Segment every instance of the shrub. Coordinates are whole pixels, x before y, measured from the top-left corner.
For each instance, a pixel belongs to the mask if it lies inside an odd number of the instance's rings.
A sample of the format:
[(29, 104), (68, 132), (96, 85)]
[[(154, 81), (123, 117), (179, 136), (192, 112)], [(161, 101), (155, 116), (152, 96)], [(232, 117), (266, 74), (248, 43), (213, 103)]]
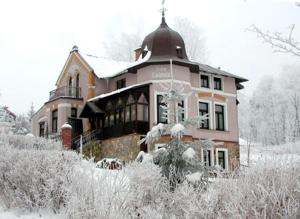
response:
[(48, 208), (56, 212), (62, 207), (66, 205), (70, 194), (68, 193), (71, 182), (70, 174), (73, 169), (74, 165), (78, 160), (76, 153), (59, 150), (45, 150), (45, 148), (56, 148), (58, 143), (49, 142), (39, 139), (31, 138), (29, 139), (24, 136), (1, 136), (0, 153), (0, 195), (2, 203), (8, 208), (20, 208), (24, 210), (32, 211), (44, 208)]

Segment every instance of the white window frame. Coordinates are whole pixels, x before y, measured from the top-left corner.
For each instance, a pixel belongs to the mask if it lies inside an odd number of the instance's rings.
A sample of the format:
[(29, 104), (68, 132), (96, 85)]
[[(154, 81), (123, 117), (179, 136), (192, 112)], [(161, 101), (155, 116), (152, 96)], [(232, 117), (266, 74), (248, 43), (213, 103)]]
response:
[[(212, 75), (207, 73), (201, 72), (200, 71), (199, 78), (199, 86), (200, 88), (210, 90), (208, 89), (213, 89), (213, 88), (212, 85), (213, 87), (212, 79)], [(208, 88), (204, 87), (201, 86), (201, 75), (203, 75), (208, 76), (209, 82), (209, 87)]]
[[(215, 106), (218, 105), (222, 105), (224, 108), (224, 131), (228, 131), (229, 130), (228, 125), (228, 116), (227, 103), (221, 102), (214, 102), (214, 123), (215, 131), (217, 126), (216, 124), (217, 120), (216, 122), (215, 110)], [(218, 130), (216, 131), (220, 131), (222, 130)]]
[[(214, 166), (214, 162), (215, 164), (214, 159), (214, 148), (210, 148), (212, 149), (207, 149), (211, 151), (210, 152), (211, 166), (209, 167)], [(201, 149), (201, 159), (202, 163), (206, 162), (204, 160), (204, 154), (205, 150), (203, 149)]]
[[(164, 95), (167, 93), (165, 92), (155, 92), (154, 95), (154, 105), (155, 121), (154, 119), (155, 124), (158, 124), (157, 109), (157, 96), (160, 95)], [(188, 106), (188, 101), (186, 97), (183, 101), (184, 101), (184, 118), (185, 120), (188, 119), (188, 115), (187, 111), (188, 109), (187, 104)], [(178, 111), (178, 105), (176, 105), (176, 111)], [(178, 117), (176, 117), (176, 122), (178, 122)], [(167, 123), (169, 123), (169, 118), (167, 118)]]
[[(224, 77), (220, 76), (215, 76), (215, 74), (212, 78), (212, 89), (216, 91), (223, 91), (224, 93)], [(221, 88), (223, 89), (219, 90), (214, 88), (214, 78), (218, 78), (221, 79)]]
[[(213, 112), (212, 105), (212, 101), (203, 99), (199, 99), (198, 97), (197, 106), (197, 115), (200, 116), (199, 113), (199, 104), (200, 102), (207, 103), (208, 103), (209, 109), (209, 129), (200, 129), (203, 130), (212, 130), (214, 129), (213, 125), (213, 121), (212, 112)], [(200, 128), (200, 123), (198, 126), (199, 130)]]
[[(164, 95), (167, 93), (165, 92), (155, 92), (154, 95), (154, 115), (155, 121), (154, 119), (155, 124), (158, 124), (157, 109), (158, 104), (157, 103), (157, 96), (160, 95)], [(167, 124), (168, 122), (168, 117), (167, 119)]]
[(228, 170), (229, 168), (229, 164), (228, 149), (226, 148), (216, 148), (216, 165), (219, 165), (218, 157), (218, 153), (219, 151), (223, 151), (225, 156), (224, 159), (225, 157), (225, 170)]

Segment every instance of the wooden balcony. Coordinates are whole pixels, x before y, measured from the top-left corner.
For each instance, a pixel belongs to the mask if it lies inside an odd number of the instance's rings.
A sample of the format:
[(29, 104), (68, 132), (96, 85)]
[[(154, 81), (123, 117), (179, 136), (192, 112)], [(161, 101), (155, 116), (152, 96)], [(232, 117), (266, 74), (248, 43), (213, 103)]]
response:
[(52, 100), (61, 97), (81, 98), (82, 98), (81, 89), (81, 87), (75, 87), (63, 86), (65, 87), (61, 87), (54, 90), (50, 91), (49, 100)]

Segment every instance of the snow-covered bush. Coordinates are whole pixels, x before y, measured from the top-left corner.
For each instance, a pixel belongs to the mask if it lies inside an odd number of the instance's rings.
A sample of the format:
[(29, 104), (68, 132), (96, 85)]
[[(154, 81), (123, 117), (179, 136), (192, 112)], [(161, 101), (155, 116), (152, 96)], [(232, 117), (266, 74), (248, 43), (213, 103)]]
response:
[(74, 181), (71, 186), (71, 197), (67, 209), (67, 214), (69, 218), (134, 218), (139, 216), (142, 218), (150, 214), (149, 210), (158, 206), (164, 207), (163, 206), (162, 198), (167, 197), (166, 192), (168, 192), (165, 178), (161, 175), (159, 167), (149, 162), (140, 163), (134, 162), (126, 166), (121, 170), (109, 170), (96, 168), (95, 164), (91, 162), (82, 162), (76, 169), (73, 174), (73, 177), (80, 180)]
[[(221, 218), (299, 218), (300, 212), (300, 177), (299, 173), (300, 169), (299, 165), (297, 166), (293, 166), (277, 165), (275, 161), (262, 162), (235, 178), (236, 177), (225, 179), (217, 179), (209, 189), (206, 194), (206, 198), (201, 199), (200, 202), (201, 208), (206, 209), (205, 214), (198, 217)], [(274, 163), (276, 168), (272, 167)]]
[(67, 217), (72, 219), (81, 218), (120, 218), (124, 215), (128, 214), (126, 202), (129, 191), (128, 186), (128, 179), (123, 170), (109, 170), (97, 168), (95, 164), (91, 161), (83, 161), (77, 165), (72, 174), (73, 181), (70, 187), (70, 193), (71, 195), (66, 210)]
[(62, 150), (63, 148), (61, 142), (58, 142), (46, 139), (45, 138), (35, 137), (29, 134), (25, 136), (21, 135), (17, 135), (11, 134), (0, 133), (0, 145), (10, 145), (10, 147), (18, 149), (41, 150)]
[(69, 197), (68, 188), (71, 183), (70, 173), (72, 172), (74, 165), (78, 160), (76, 153), (59, 150), (44, 150), (58, 147), (56, 143), (48, 142), (45, 140), (23, 136), (15, 136), (11, 135), (5, 136), (2, 135), (0, 139), (0, 198), (2, 203), (8, 208), (19, 208), (30, 211), (37, 210), (45, 208), (50, 209), (56, 212), (62, 207), (66, 206)]

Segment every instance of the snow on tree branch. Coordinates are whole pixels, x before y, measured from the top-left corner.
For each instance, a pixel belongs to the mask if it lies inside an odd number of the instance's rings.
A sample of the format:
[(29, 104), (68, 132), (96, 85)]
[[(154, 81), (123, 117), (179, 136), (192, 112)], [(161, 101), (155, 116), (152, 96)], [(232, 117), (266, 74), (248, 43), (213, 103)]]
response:
[[(248, 30), (255, 33), (256, 33), (259, 38), (263, 39), (264, 42), (270, 45), (271, 45), (274, 50), (274, 52), (288, 53), (296, 56), (300, 56), (300, 42), (294, 39), (293, 35), (295, 27), (295, 25), (294, 24), (289, 27), (289, 31), (286, 35), (280, 32), (276, 32), (264, 31), (257, 27), (258, 26), (252, 25)], [(298, 7), (300, 3), (299, 3)]]

